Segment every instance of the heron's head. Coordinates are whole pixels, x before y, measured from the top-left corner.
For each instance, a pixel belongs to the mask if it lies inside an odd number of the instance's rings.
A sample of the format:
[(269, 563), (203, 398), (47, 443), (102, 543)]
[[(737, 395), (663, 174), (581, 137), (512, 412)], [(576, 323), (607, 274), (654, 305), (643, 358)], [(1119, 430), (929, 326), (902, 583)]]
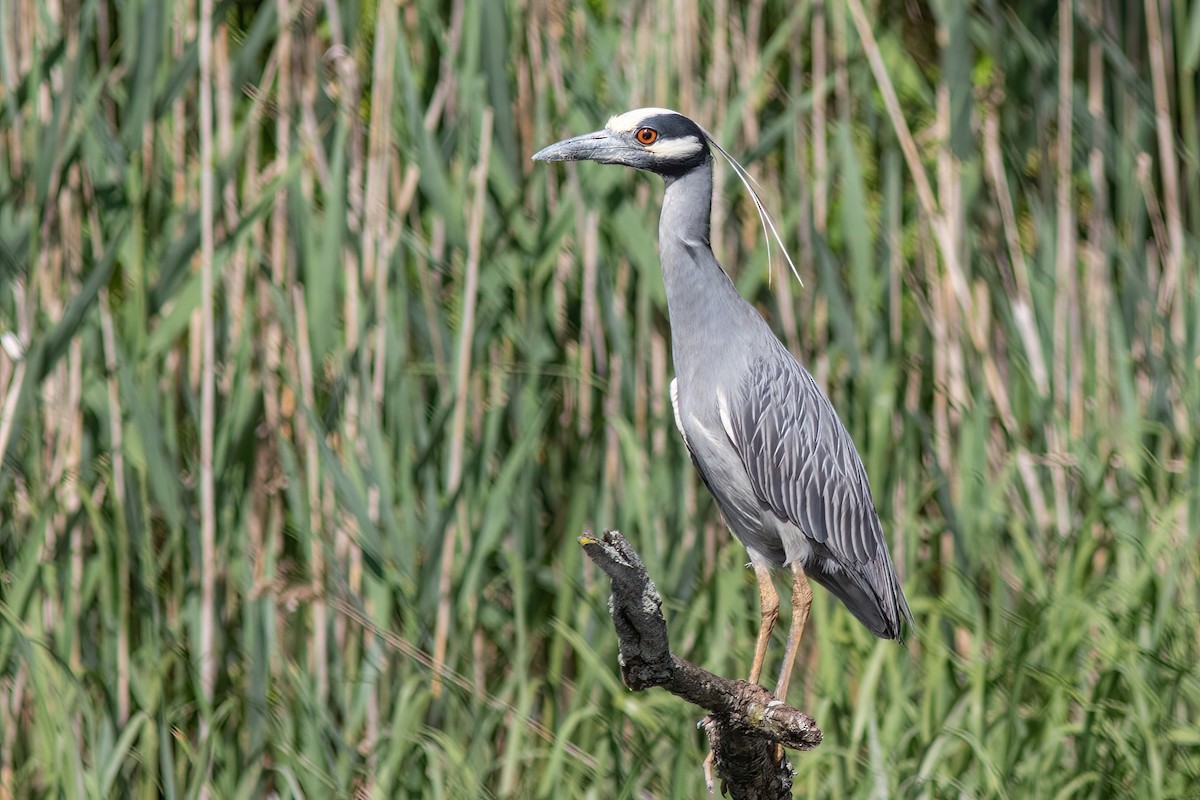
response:
[(707, 134), (693, 121), (675, 111), (661, 108), (643, 108), (612, 116), (602, 130), (570, 138), (548, 146), (532, 156), (535, 161), (571, 161), (590, 160), (600, 163), (619, 164), (657, 173), (666, 177), (677, 177), (707, 162), (710, 157)]

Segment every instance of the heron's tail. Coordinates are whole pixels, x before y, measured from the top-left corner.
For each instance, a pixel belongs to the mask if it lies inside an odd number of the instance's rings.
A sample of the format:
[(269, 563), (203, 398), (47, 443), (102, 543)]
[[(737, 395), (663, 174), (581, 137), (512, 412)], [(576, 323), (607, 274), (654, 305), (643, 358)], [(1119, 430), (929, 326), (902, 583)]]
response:
[(860, 622), (878, 637), (903, 642), (905, 634), (916, 635), (912, 616), (898, 579), (890, 563), (880, 564), (873, 563), (829, 570), (823, 569), (819, 558), (814, 558), (805, 568), (807, 575), (834, 594)]

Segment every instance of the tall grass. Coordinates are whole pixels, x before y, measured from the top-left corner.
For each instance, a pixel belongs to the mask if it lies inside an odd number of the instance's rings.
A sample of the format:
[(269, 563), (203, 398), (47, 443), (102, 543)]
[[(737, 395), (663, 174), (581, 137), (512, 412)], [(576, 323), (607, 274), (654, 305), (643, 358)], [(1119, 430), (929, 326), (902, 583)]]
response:
[(921, 633), (907, 649), (874, 640), (824, 593), (818, 593), (792, 698), (825, 728), (824, 746), (794, 760), (805, 797), (1192, 798), (1200, 781), (1200, 479), (1195, 426), (1200, 400), (1199, 6), (1180, 1), (979, 4), (777, 0), (575, 4), (544, 0), (198, 2), (0, 0), (0, 797), (694, 797), (702, 792), (697, 711), (662, 693), (632, 694), (620, 686), (603, 585), (573, 541), (583, 528), (620, 527), (638, 546), (664, 595), (675, 650), (724, 675), (746, 670), (758, 614), (751, 578), (678, 441), (667, 397), (670, 340), (655, 247), (659, 186), (624, 169), (533, 166), (533, 150), (636, 105), (677, 106), (704, 125), (759, 178), (801, 267), (805, 287), (770, 269), (754, 213), (729, 171), (720, 169), (712, 241), (724, 265), (826, 387), (862, 451)]

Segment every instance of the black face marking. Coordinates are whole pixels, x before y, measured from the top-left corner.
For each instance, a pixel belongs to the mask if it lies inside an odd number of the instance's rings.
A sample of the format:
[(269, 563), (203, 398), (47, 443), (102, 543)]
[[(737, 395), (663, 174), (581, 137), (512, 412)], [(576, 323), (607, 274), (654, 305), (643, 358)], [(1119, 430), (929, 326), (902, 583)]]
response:
[[(669, 180), (678, 177), (708, 162), (711, 158), (707, 136), (695, 122), (677, 113), (665, 113), (649, 116), (638, 122), (635, 131), (645, 128), (653, 129), (658, 134), (655, 143), (647, 147), (646, 158), (639, 158), (630, 165), (654, 172)], [(671, 154), (670, 149), (671, 142), (695, 141), (701, 146), (691, 153)]]
[(707, 143), (707, 138), (701, 128), (688, 118), (678, 114), (660, 114), (648, 117), (641, 122), (638, 127), (648, 127), (658, 131), (659, 139), (682, 138), (693, 135), (699, 142)]

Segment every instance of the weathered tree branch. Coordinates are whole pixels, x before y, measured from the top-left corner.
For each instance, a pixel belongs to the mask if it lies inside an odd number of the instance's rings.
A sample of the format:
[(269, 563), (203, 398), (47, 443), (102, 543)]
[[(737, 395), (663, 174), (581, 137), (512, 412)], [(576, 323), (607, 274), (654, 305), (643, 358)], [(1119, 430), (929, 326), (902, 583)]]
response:
[(776, 745), (807, 751), (821, 743), (822, 733), (810, 716), (779, 701), (763, 687), (721, 677), (670, 653), (666, 624), (661, 611), (661, 598), (646, 571), (644, 563), (629, 543), (615, 530), (598, 536), (588, 535), (579, 538), (587, 556), (612, 578), (612, 593), (609, 606), (619, 640), (622, 677), (626, 685), (637, 692), (656, 685), (712, 713), (702, 723), (713, 750), (716, 773), (734, 800), (774, 800), (791, 797), (792, 771), (786, 759), (776, 759)]

